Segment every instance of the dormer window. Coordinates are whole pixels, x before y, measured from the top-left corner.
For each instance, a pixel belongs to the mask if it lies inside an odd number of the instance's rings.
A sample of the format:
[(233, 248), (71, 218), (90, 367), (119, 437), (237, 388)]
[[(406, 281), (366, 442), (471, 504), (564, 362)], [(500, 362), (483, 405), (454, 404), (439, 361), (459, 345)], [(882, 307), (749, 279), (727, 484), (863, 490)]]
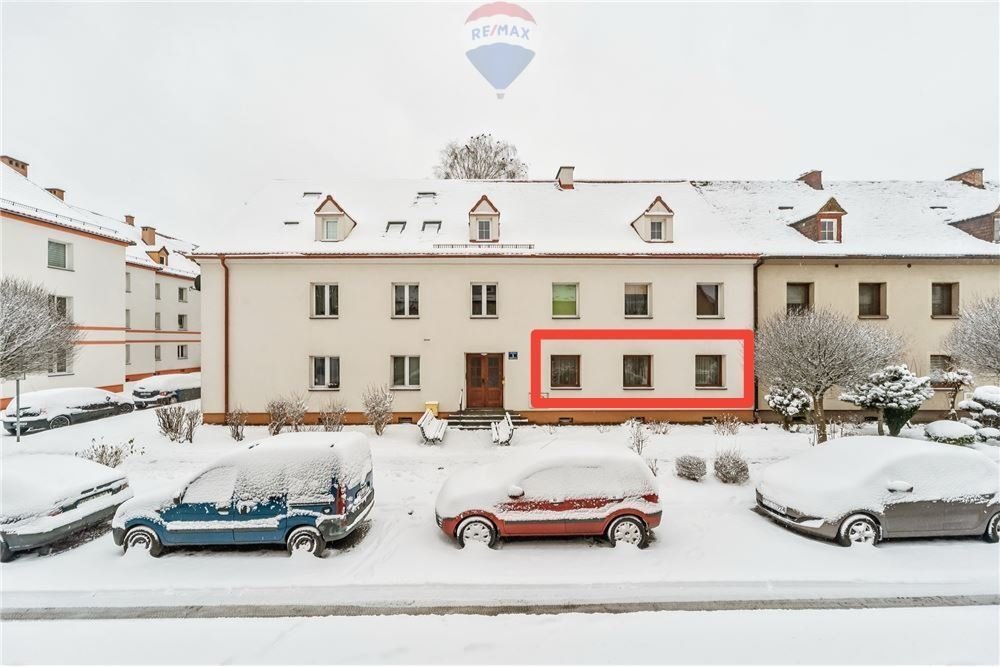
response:
[(667, 243), (673, 241), (673, 222), (674, 212), (661, 197), (657, 196), (642, 214), (630, 224), (644, 242)]
[(819, 240), (822, 242), (835, 242), (838, 240), (837, 235), (837, 220), (833, 218), (820, 218), (819, 223)]
[(500, 213), (486, 195), (484, 194), (469, 211), (469, 240), (473, 242), (494, 242), (499, 241)]
[(834, 198), (830, 198), (818, 211), (797, 221), (788, 223), (789, 226), (795, 229), (800, 233), (814, 242), (829, 243), (840, 243), (844, 240), (842, 236), (843, 228), (843, 217), (847, 213)]
[(391, 221), (387, 223), (386, 230), (386, 234), (400, 234), (404, 231), (406, 223), (405, 221)]
[(429, 234), (439, 234), (441, 226), (441, 221), (425, 221), (422, 226), (422, 232)]
[(491, 228), (491, 222), (487, 219), (480, 219), (477, 223), (478, 234), (477, 239), (481, 241), (488, 241), (492, 239)]
[(316, 241), (339, 242), (346, 240), (356, 225), (356, 221), (333, 199), (331, 195), (327, 195), (316, 209), (314, 213), (315, 217), (315, 237)]
[(664, 224), (663, 220), (650, 220), (650, 240), (662, 241), (664, 237)]
[(338, 220), (334, 218), (323, 219), (322, 228), (322, 240), (327, 241), (335, 241), (339, 238)]

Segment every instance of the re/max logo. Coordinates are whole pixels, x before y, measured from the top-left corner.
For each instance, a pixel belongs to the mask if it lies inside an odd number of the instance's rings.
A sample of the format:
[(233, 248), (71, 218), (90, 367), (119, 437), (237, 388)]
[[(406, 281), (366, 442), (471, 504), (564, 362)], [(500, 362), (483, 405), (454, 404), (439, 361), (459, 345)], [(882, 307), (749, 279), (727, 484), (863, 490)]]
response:
[(529, 27), (521, 27), (511, 24), (494, 24), (471, 29), (471, 39), (475, 40), (495, 37), (506, 36), (516, 37), (526, 40), (530, 40)]

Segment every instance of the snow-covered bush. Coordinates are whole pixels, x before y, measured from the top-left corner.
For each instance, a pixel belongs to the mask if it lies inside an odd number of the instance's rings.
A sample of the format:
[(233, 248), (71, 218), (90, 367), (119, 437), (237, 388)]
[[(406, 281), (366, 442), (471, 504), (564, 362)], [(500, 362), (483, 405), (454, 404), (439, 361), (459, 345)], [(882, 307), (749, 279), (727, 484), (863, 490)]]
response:
[(948, 420), (939, 420), (926, 425), (925, 428), (925, 433), (928, 439), (939, 443), (959, 445), (968, 445), (973, 443), (976, 438), (976, 432), (973, 428), (961, 423)]
[(305, 422), (305, 418), (308, 410), (308, 403), (306, 398), (302, 394), (292, 393), (287, 400), (288, 405), (287, 422), (288, 426), (295, 432), (301, 431)]
[(200, 410), (192, 409), (185, 413), (184, 418), (181, 441), (185, 442), (193, 443), (194, 432), (201, 423), (202, 419), (202, 414)]
[(385, 428), (392, 419), (394, 395), (389, 385), (370, 385), (363, 391), (362, 403), (367, 422), (372, 426), (377, 436), (381, 436)]
[(738, 450), (732, 449), (717, 453), (714, 463), (714, 472), (716, 477), (724, 483), (731, 484), (742, 484), (749, 480), (749, 472), (748, 463)]
[(764, 398), (769, 407), (781, 417), (782, 427), (786, 430), (791, 430), (791, 421), (797, 417), (804, 416), (811, 408), (811, 401), (807, 393), (796, 387), (787, 387), (779, 383), (771, 385), (768, 392)]
[(648, 426), (651, 433), (657, 435), (668, 435), (673, 427), (672, 423), (668, 421), (653, 421)]
[(343, 429), (346, 412), (346, 407), (340, 402), (332, 399), (319, 414), (319, 421), (324, 431), (331, 432), (338, 432)]
[(743, 423), (738, 417), (730, 413), (724, 413), (713, 420), (713, 431), (715, 435), (722, 436), (734, 436), (738, 435)]
[(612, 430), (612, 426), (609, 424), (597, 424), (595, 427), (598, 433), (604, 434), (609, 432)]
[(185, 407), (176, 405), (160, 407), (155, 410), (159, 431), (163, 435), (173, 442), (180, 441), (183, 434), (185, 415)]
[(269, 415), (268, 433), (273, 436), (281, 433), (284, 428), (288, 427), (295, 431), (301, 431), (307, 410), (307, 403), (305, 398), (298, 394), (291, 394), (291, 396), (272, 399), (267, 403), (265, 409)]
[(141, 448), (137, 450), (132, 439), (123, 444), (110, 444), (93, 438), (91, 446), (76, 453), (78, 457), (85, 458), (105, 466), (116, 468), (130, 456), (143, 454), (145, 450)]
[(646, 458), (645, 461), (648, 467), (654, 476), (658, 476), (658, 463), (659, 463), (658, 459), (652, 458)]
[(957, 403), (959, 393), (964, 389), (973, 385), (975, 381), (974, 375), (970, 371), (959, 368), (955, 368), (947, 371), (933, 371), (930, 376), (932, 384), (937, 388), (951, 392), (949, 418), (952, 419), (957, 419)]
[(238, 406), (226, 414), (226, 424), (229, 430), (231, 438), (238, 442), (243, 441), (245, 436), (244, 432), (247, 421), (246, 412)]
[(991, 427), (984, 427), (977, 430), (976, 434), (979, 439), (984, 442), (995, 441), (1000, 441), (1000, 429)]
[(623, 427), (625, 428), (629, 447), (641, 456), (649, 437), (649, 434), (645, 424), (639, 419), (632, 418), (623, 423)]
[(968, 411), (972, 418), (978, 425), (972, 428), (988, 427), (1000, 429), (1000, 387), (989, 385), (983, 385), (975, 389), (970, 400), (961, 401), (958, 405), (960, 409)]
[(675, 462), (675, 472), (678, 477), (694, 481), (700, 481), (707, 473), (707, 468), (705, 459), (701, 457), (690, 455), (682, 455), (677, 458)]
[(854, 404), (862, 408), (876, 410), (878, 414), (878, 435), (884, 435), (884, 423), (889, 422), (890, 435), (897, 436), (903, 427), (924, 402), (933, 396), (934, 391), (930, 386), (930, 378), (916, 376), (903, 364), (888, 366), (868, 376), (866, 380), (852, 385), (840, 395), (840, 400)]
[(956, 360), (964, 366), (984, 371), (993, 376), (1000, 376), (1000, 299), (1000, 293), (981, 300), (962, 310), (959, 318), (945, 342), (945, 347)]

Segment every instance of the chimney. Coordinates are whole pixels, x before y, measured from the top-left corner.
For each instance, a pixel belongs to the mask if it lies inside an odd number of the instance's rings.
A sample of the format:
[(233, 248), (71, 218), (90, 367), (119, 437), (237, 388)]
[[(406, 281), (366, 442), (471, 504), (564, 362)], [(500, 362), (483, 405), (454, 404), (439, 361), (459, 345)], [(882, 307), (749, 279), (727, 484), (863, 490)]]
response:
[(984, 189), (983, 176), (983, 168), (974, 168), (961, 173), (945, 180), (950, 181), (959, 181), (969, 186), (975, 187), (980, 189)]
[(19, 172), (23, 176), (27, 177), (28, 169), (29, 164), (10, 156), (2, 155), (0, 158), (0, 162), (4, 163)]
[(127, 213), (124, 217), (124, 222), (130, 226), (134, 226), (135, 218), (133, 215), (129, 215)]
[(816, 190), (823, 190), (822, 178), (822, 174), (821, 170), (811, 170), (799, 176), (796, 180), (804, 182), (810, 187)]
[(574, 189), (574, 166), (563, 166), (558, 169), (556, 178), (558, 186), (561, 190)]
[(141, 238), (144, 244), (148, 246), (152, 246), (156, 244), (156, 232), (155, 227), (147, 226), (141, 226)]
[(60, 188), (47, 188), (47, 191), (59, 199), (64, 200), (65, 191)]

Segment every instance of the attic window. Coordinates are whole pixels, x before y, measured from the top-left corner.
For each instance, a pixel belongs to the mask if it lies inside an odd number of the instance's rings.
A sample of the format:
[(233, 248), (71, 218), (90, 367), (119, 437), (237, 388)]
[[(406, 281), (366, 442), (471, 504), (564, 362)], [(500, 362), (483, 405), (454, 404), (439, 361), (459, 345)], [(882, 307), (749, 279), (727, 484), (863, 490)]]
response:
[(430, 198), (436, 198), (437, 194), (436, 192), (429, 191), (417, 192), (417, 199)]
[(663, 220), (650, 220), (650, 240), (663, 240), (664, 237), (663, 232), (664, 223)]
[(939, 210), (946, 209), (949, 208), (945, 205), (932, 205), (931, 204), (930, 209)]
[(322, 193), (318, 192), (307, 191), (302, 193), (304, 198), (309, 197), (320, 197)]
[(298, 225), (299, 223), (299, 221), (284, 221), (283, 225)]
[(387, 223), (386, 229), (386, 233), (392, 233), (401, 234), (405, 228), (406, 222), (404, 221), (391, 221)]
[(820, 218), (819, 223), (819, 241), (833, 242), (838, 241), (837, 228), (837, 220), (834, 218)]
[(432, 233), (436, 234), (440, 232), (441, 225), (441, 221), (424, 221), (422, 227), (422, 232), (427, 233)]
[(791, 206), (786, 205), (782, 206), (778, 206), (778, 210), (791, 210), (795, 207)]

